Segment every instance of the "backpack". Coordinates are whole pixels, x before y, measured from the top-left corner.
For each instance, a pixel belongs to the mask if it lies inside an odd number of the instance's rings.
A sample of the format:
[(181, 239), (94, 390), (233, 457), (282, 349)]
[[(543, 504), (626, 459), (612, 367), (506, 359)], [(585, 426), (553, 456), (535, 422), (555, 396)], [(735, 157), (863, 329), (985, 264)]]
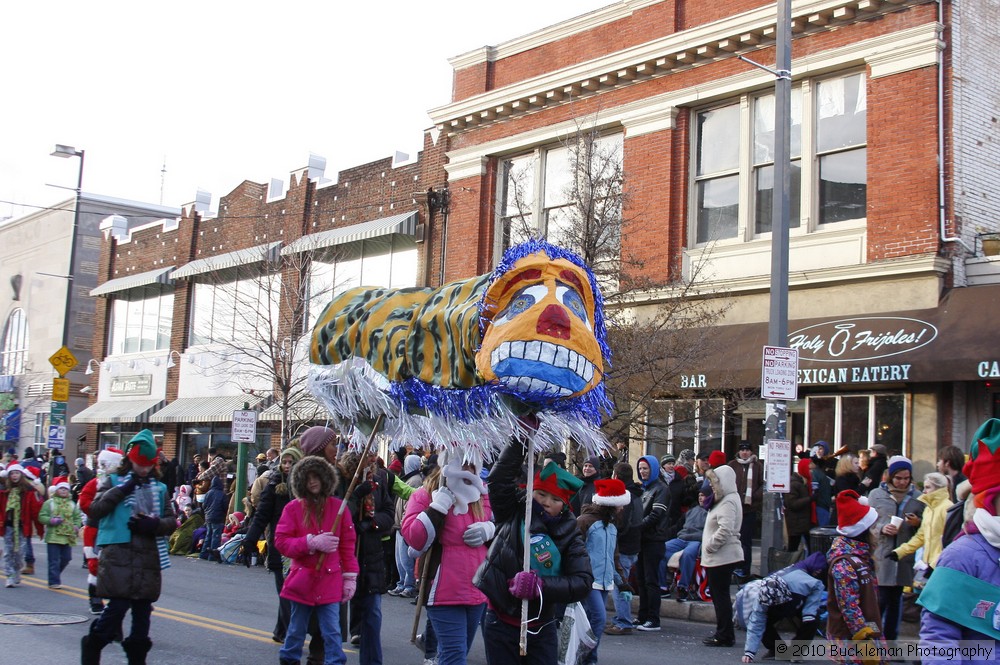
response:
[(241, 545), (245, 537), (244, 533), (237, 533), (221, 547), (219, 549), (219, 555), (222, 563), (233, 564), (237, 563)]

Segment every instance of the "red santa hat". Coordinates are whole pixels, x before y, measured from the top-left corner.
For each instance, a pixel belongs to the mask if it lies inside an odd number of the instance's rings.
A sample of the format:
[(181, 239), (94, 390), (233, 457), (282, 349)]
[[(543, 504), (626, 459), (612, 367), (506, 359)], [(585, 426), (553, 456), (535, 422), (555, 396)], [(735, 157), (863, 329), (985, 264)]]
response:
[(70, 491), (71, 487), (66, 476), (59, 476), (54, 478), (50, 487), (50, 495), (54, 495), (57, 490), (65, 488)]
[(6, 477), (10, 473), (16, 471), (20, 472), (26, 478), (31, 482), (37, 481), (37, 478), (32, 471), (32, 470), (15, 462), (7, 466), (3, 471), (2, 477)]
[(708, 460), (709, 464), (713, 469), (722, 466), (726, 464), (726, 456), (724, 452), (720, 450), (714, 450), (709, 456)]
[(592, 500), (594, 504), (605, 506), (625, 506), (630, 504), (631, 498), (624, 484), (621, 480), (612, 478), (613, 479), (601, 479), (594, 481), (596, 492)]
[(854, 490), (845, 490), (836, 495), (836, 505), (838, 522), (837, 531), (842, 535), (854, 538), (858, 537), (873, 525), (878, 517), (877, 511), (869, 505), (867, 497), (861, 496)]
[(109, 447), (101, 451), (97, 457), (97, 472), (107, 474), (112, 472), (120, 466), (124, 453), (118, 448)]

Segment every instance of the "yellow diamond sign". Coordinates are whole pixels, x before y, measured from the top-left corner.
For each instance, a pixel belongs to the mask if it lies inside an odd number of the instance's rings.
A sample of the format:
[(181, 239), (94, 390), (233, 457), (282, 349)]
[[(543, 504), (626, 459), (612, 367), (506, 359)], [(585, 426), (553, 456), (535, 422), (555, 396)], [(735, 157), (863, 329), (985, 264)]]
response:
[(61, 378), (78, 364), (77, 359), (67, 347), (63, 346), (54, 354), (49, 359), (50, 364), (54, 367)]

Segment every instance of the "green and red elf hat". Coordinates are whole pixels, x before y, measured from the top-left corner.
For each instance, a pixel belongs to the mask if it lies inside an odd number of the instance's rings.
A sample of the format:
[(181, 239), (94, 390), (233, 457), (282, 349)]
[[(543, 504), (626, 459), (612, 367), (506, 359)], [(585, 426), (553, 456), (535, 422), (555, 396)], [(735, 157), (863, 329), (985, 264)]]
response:
[(134, 436), (126, 446), (125, 455), (132, 463), (142, 466), (152, 466), (156, 464), (160, 450), (160, 448), (156, 445), (153, 433), (147, 429), (143, 429)]
[(560, 499), (563, 503), (568, 504), (583, 485), (583, 481), (560, 467), (554, 462), (550, 462), (535, 474), (533, 489), (546, 492)]

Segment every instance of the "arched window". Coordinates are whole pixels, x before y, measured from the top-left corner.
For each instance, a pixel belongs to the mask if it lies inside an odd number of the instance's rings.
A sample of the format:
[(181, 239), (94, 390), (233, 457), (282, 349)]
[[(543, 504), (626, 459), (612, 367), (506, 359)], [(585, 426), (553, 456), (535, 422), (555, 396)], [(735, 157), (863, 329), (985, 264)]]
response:
[(16, 375), (24, 373), (28, 347), (28, 324), (23, 309), (18, 308), (12, 311), (6, 323), (0, 348), (0, 375)]

